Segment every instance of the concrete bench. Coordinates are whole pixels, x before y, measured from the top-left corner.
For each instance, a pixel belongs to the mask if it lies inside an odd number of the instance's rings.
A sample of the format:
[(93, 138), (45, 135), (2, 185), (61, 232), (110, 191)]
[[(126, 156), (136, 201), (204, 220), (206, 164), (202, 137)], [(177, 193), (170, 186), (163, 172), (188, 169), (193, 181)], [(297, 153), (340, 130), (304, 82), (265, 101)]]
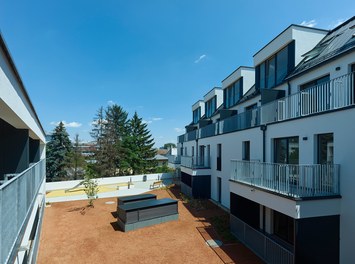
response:
[(117, 212), (118, 215), (117, 222), (120, 227), (124, 232), (128, 231), (169, 221), (178, 219), (178, 205), (177, 201), (169, 198), (163, 198), (165, 199), (139, 201), (119, 206)]

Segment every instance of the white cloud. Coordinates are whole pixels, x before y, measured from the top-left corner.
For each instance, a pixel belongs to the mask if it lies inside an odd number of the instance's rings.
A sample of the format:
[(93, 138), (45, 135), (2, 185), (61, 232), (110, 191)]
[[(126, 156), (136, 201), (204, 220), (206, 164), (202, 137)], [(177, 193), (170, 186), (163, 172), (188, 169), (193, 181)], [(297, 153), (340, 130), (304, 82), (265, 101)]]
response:
[[(69, 122), (69, 123), (65, 121), (61, 121), (64, 125), (66, 127), (74, 128), (81, 127), (82, 125), (81, 123), (77, 122), (73, 121), (75, 122)], [(54, 121), (50, 123), (51, 125), (55, 126), (59, 125), (60, 121), (58, 122), (54, 122)]]
[[(95, 120), (91, 122), (88, 124), (91, 126), (97, 125), (99, 122), (98, 121), (100, 120)], [(106, 124), (107, 122), (107, 120), (106, 119), (102, 119), (101, 123), (102, 121), (102, 124)]]
[(180, 133), (184, 132), (184, 129), (182, 128), (174, 128), (175, 132)]
[(159, 117), (154, 117), (153, 116), (152, 121), (159, 121), (164, 119), (160, 117)]
[(346, 21), (347, 19), (340, 18), (342, 19), (337, 19), (337, 20), (332, 22), (329, 26), (330, 29), (334, 29), (335, 28)]
[(199, 62), (207, 57), (205, 54), (201, 55), (200, 57), (193, 62), (197, 64), (198, 62), (199, 64)]
[(317, 24), (316, 20), (312, 19), (314, 20), (307, 21), (303, 21), (300, 25), (308, 27), (315, 27)]
[(106, 104), (110, 105), (114, 105), (116, 103), (114, 101), (110, 100), (106, 102), (108, 103)]
[(142, 123), (146, 124), (150, 124), (154, 121), (148, 120), (149, 121), (145, 120), (142, 120)]

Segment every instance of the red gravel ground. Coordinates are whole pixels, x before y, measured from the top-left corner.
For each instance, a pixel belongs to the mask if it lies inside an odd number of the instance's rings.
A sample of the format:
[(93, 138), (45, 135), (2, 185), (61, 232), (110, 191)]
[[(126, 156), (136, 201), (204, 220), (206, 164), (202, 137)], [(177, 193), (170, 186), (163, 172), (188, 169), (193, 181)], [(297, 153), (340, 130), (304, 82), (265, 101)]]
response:
[[(117, 206), (115, 197), (96, 200), (94, 209), (86, 207), (88, 201), (80, 201), (55, 203), (45, 209), (38, 259), (38, 263), (147, 263), (241, 263), (251, 264), (262, 263), (258, 258), (240, 243), (229, 244), (214, 249), (206, 245), (205, 241), (212, 238), (219, 239), (218, 235), (208, 222), (207, 217), (224, 213), (221, 209), (217, 208), (196, 211), (179, 200), (179, 220), (148, 227), (127, 232), (120, 231), (116, 223), (115, 212)], [(157, 194), (158, 198), (171, 197), (176, 198), (172, 193), (165, 190), (157, 190), (152, 192)], [(114, 204), (105, 204), (109, 201), (114, 201)]]

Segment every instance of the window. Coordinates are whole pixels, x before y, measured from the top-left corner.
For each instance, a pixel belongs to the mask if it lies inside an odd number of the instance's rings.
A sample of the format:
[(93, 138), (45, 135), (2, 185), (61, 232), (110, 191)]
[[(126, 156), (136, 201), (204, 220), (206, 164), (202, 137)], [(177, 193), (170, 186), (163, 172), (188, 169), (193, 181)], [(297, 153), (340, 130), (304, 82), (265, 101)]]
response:
[(287, 138), (282, 138), (274, 139), (274, 160), (276, 163), (291, 164), (298, 164), (299, 162), (299, 138), (297, 137), (291, 137)]
[(206, 102), (205, 107), (205, 113), (207, 118), (211, 117), (213, 115), (216, 110), (217, 105), (216, 96), (214, 96), (214, 97), (210, 99), (210, 100)]
[(201, 116), (201, 107), (199, 107), (193, 111), (193, 123), (195, 124), (200, 120)]
[(294, 243), (294, 219), (288, 216), (276, 211), (273, 211), (273, 220), (274, 234), (283, 240), (293, 245)]
[(222, 156), (221, 158), (222, 154), (222, 146), (221, 144), (217, 144), (217, 170), (220, 171), (221, 171), (221, 162)]
[(280, 51), (277, 55), (277, 60), (276, 62), (277, 66), (276, 79), (276, 83), (281, 83), (286, 76), (288, 72), (287, 70), (288, 68), (288, 47), (286, 47)]
[(224, 105), (226, 109), (227, 109), (235, 105), (241, 98), (243, 94), (243, 78), (241, 78), (239, 79), (224, 90)]
[(267, 59), (266, 66), (266, 72), (267, 84), (267, 88), (271, 88), (275, 86), (276, 82), (275, 81), (276, 65), (275, 60), (276, 62), (275, 56), (268, 60)]
[(243, 160), (249, 161), (250, 159), (250, 141), (243, 141), (242, 147), (243, 153)]
[(190, 156), (194, 156), (194, 146), (192, 146), (191, 152), (192, 150), (192, 155)]
[(302, 91), (308, 88), (322, 84), (328, 82), (330, 79), (330, 75), (325, 75), (327, 76), (324, 76), (315, 80), (308, 82), (300, 86), (300, 90)]
[(294, 41), (278, 52), (270, 58), (266, 60), (257, 66), (256, 67), (256, 88), (259, 89), (272, 88), (282, 83), (287, 74), (293, 70), (295, 62), (295, 45)]
[(257, 103), (253, 104), (249, 106), (248, 105), (245, 109), (245, 111), (249, 111), (252, 110), (257, 109)]
[(333, 133), (329, 133), (325, 134), (322, 134), (318, 135), (318, 163), (321, 164), (333, 164), (334, 158), (334, 152), (333, 137)]

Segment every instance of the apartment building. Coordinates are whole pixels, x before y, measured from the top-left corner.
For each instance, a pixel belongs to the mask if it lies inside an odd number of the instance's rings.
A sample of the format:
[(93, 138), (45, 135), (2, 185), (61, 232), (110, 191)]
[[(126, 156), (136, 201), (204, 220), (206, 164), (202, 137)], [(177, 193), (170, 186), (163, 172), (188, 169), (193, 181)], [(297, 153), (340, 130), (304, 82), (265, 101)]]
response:
[(44, 206), (45, 186), (45, 134), (37, 115), (3, 38), (0, 33), (0, 147), (0, 245), (0, 263), (35, 263), (36, 261), (40, 230)]
[(354, 155), (355, 107), (355, 16), (331, 31), (294, 25), (287, 28), (263, 47), (255, 54), (253, 67), (240, 67), (223, 80), (218, 100), (223, 102), (211, 115), (206, 115), (206, 99), (193, 105), (193, 122), (186, 127), (186, 133), (178, 137), (178, 146), (180, 150), (182, 191), (195, 197), (210, 198), (230, 210), (231, 230), (238, 238), (268, 263), (351, 263), (355, 261), (352, 251), (355, 234), (355, 211), (353, 190), (355, 181), (352, 175), (355, 170)]

